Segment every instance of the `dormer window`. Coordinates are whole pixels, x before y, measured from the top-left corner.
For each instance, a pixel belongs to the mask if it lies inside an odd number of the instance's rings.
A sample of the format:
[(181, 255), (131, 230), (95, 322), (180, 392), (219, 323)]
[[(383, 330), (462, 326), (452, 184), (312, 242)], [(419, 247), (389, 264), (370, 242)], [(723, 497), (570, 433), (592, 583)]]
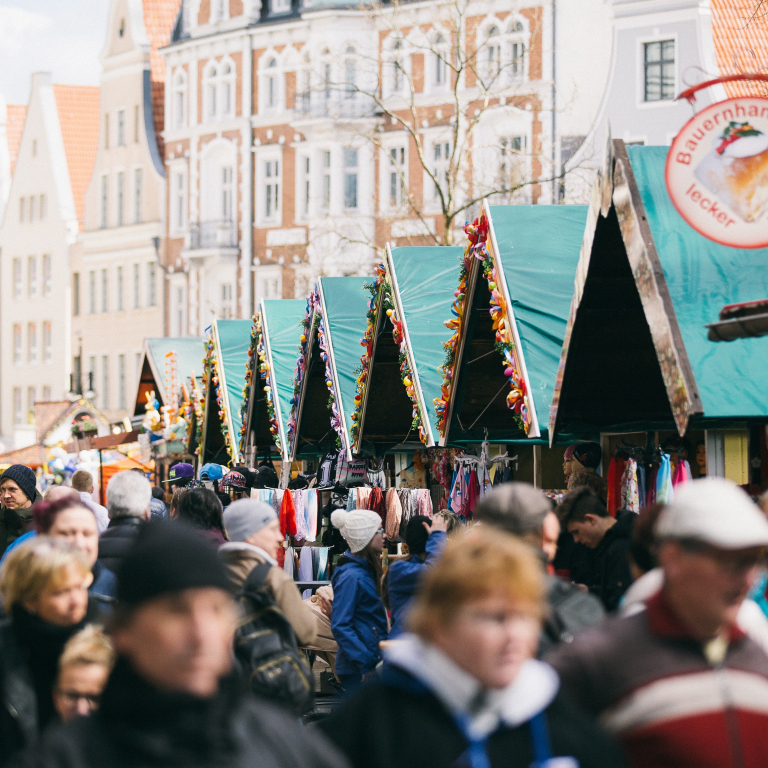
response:
[(120, 22), (119, 31), (119, 37), (123, 38), (125, 31), (125, 20), (123, 17)]
[(270, 13), (274, 15), (287, 13), (291, 11), (291, 0), (271, 0), (270, 5)]

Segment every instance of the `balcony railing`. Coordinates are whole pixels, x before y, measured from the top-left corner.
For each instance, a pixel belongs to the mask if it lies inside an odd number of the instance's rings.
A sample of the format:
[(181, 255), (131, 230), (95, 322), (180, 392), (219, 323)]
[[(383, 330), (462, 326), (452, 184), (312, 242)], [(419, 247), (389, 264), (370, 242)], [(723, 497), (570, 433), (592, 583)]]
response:
[(189, 249), (200, 249), (222, 247), (237, 247), (238, 239), (236, 222), (223, 220), (190, 222), (189, 233)]
[(356, 92), (350, 93), (334, 91), (313, 91), (295, 93), (294, 106), (294, 113), (301, 118), (318, 118), (327, 117), (337, 119), (346, 119), (365, 118), (375, 116), (377, 112), (377, 106), (374, 99), (369, 95)]

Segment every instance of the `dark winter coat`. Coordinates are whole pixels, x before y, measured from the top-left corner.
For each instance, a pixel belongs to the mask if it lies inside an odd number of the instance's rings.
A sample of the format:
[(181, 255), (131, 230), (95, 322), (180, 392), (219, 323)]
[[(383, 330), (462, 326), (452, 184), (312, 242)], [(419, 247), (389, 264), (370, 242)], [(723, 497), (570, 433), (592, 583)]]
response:
[[(34, 530), (34, 523), (30, 507), (23, 509), (9, 509), (5, 507), (0, 507), (0, 554), (2, 554), (8, 545), (25, 533)], [(42, 500), (42, 496), (36, 489), (33, 504)]]
[[(405, 671), (386, 665), (382, 680), (365, 686), (341, 705), (329, 718), (320, 723), (322, 729), (345, 754), (354, 768), (453, 768), (470, 764), (459, 759), (468, 751), (469, 744), (451, 713), (436, 695)], [(581, 768), (620, 768), (625, 765), (618, 747), (586, 717), (571, 706), (559, 693), (543, 711), (554, 756), (575, 756)], [(530, 724), (526, 721), (515, 727), (503, 725), (488, 737), (487, 748), (491, 768), (531, 768), (535, 757)]]
[(602, 540), (595, 550), (593, 581), (588, 585), (590, 592), (598, 597), (607, 611), (616, 610), (620, 599), (630, 586), (632, 581), (627, 555), (630, 546), (633, 526), (637, 514), (630, 512), (620, 511), (613, 526), (607, 530)]
[(123, 516), (110, 521), (109, 527), (101, 535), (99, 539), (99, 559), (112, 573), (117, 573), (123, 558), (131, 547), (139, 530), (139, 526), (144, 522), (142, 518)]
[(424, 560), (414, 556), (407, 560), (394, 561), (389, 567), (386, 578), (392, 624), (389, 638), (394, 638), (406, 630), (405, 624), (408, 606), (417, 589), (419, 582), (427, 568), (437, 560), (444, 549), (447, 538), (446, 532), (436, 531), (428, 536)]
[(93, 596), (99, 598), (107, 598), (109, 602), (115, 599), (117, 588), (117, 580), (115, 574), (101, 562), (97, 560), (92, 569), (93, 579), (88, 591)]
[(605, 619), (605, 613), (599, 600), (594, 596), (583, 591), (573, 584), (555, 576), (549, 576), (547, 580), (547, 595), (548, 609), (543, 622), (538, 655), (542, 656), (560, 642), (571, 642), (579, 631), (598, 624)]
[(0, 766), (4, 766), (17, 751), (36, 743), (42, 730), (55, 716), (52, 694), (58, 671), (58, 661), (66, 641), (87, 623), (96, 619), (99, 610), (95, 601), (91, 600), (85, 619), (76, 625), (62, 627), (50, 624), (29, 613), (17, 604), (13, 607), (12, 618), (0, 620), (0, 695), (2, 707), (0, 711)]
[(239, 681), (233, 677), (222, 680), (219, 692), (214, 697), (203, 699), (185, 694), (160, 691), (142, 679), (125, 659), (119, 659), (103, 693), (99, 710), (89, 718), (78, 718), (48, 732), (40, 747), (24, 755), (18, 766), (41, 768), (186, 768), (345, 768), (346, 762), (321, 736), (299, 727), (295, 721), (265, 702), (255, 703), (241, 693)]
[(334, 596), (330, 627), (338, 644), (336, 675), (364, 675), (373, 670), (380, 660), (379, 642), (387, 639), (388, 630), (387, 615), (380, 595), (377, 590), (373, 571), (364, 557), (347, 551), (339, 560), (332, 577)]

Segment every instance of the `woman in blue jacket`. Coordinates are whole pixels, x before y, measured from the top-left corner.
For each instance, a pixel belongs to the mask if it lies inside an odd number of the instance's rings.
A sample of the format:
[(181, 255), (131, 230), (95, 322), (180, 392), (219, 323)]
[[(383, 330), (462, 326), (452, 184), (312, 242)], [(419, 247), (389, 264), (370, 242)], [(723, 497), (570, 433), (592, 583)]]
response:
[(336, 673), (345, 691), (351, 691), (373, 676), (374, 671), (381, 658), (379, 643), (388, 637), (388, 620), (381, 596), (381, 580), (382, 576), (381, 555), (384, 543), (384, 535), (379, 514), (369, 510), (357, 509), (352, 511), (334, 510), (330, 521), (341, 533), (350, 548), (339, 558), (332, 576), (332, 584), (334, 595), (331, 617), (331, 628), (338, 645), (336, 660)]
[(408, 607), (418, 587), (425, 570), (435, 563), (445, 547), (448, 523), (447, 519), (441, 516), (437, 516), (431, 519), (425, 516), (417, 516), (408, 521), (405, 533), (405, 541), (408, 547), (409, 555), (406, 559), (393, 562), (389, 567), (385, 580), (384, 591), (391, 612), (392, 624), (389, 636), (391, 640), (406, 630), (405, 624)]

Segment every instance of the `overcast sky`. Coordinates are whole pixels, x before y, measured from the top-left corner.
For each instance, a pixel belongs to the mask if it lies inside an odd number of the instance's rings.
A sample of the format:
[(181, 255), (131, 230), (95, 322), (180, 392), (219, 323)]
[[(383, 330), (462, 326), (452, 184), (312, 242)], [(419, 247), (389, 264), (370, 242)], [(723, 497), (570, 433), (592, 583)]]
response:
[(0, 92), (8, 103), (28, 103), (31, 73), (38, 71), (51, 71), (54, 83), (93, 85), (99, 85), (100, 68), (99, 57), (104, 39), (110, 0), (0, 0)]

